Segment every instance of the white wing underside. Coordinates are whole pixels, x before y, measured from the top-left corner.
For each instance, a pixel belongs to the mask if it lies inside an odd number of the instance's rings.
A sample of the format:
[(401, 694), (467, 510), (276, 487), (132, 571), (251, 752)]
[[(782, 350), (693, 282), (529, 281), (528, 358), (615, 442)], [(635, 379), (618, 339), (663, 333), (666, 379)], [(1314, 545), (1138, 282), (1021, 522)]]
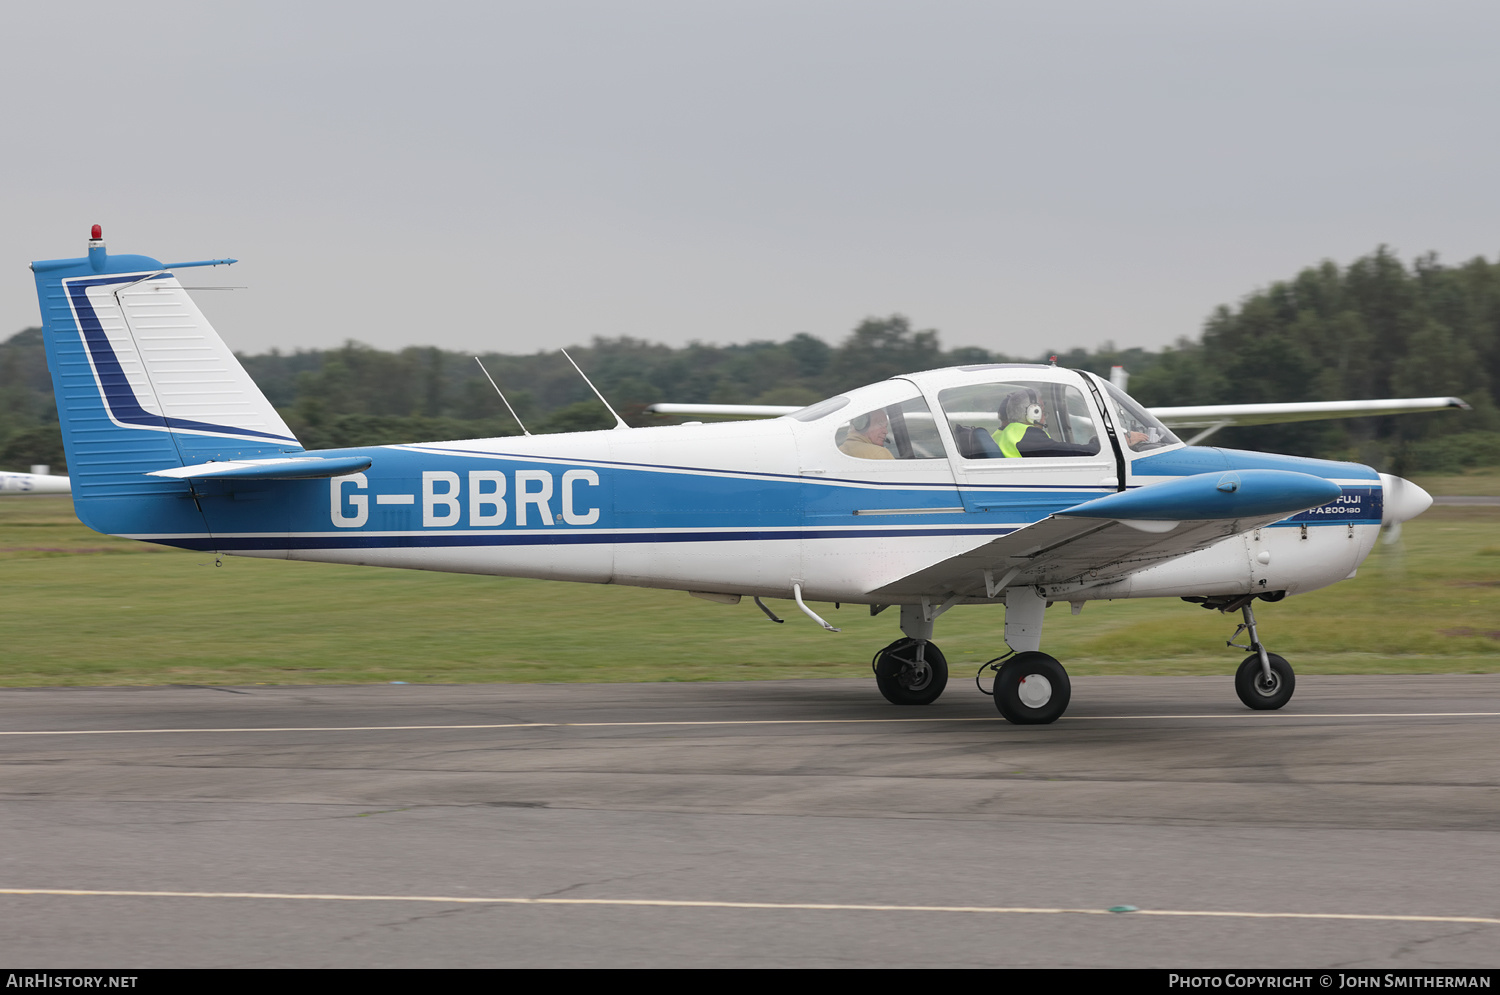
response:
[[(1003, 587), (1036, 586), (1064, 586), (1076, 591), (1116, 581), (1133, 572), (1203, 549), (1225, 538), (1253, 530), (1286, 517), (1285, 512), (1251, 518), (1180, 522), (1168, 532), (1144, 531), (1142, 527), (1117, 520), (1054, 516), (906, 575), (869, 592), (873, 598), (949, 597), (986, 599), (997, 596)], [(1167, 523), (1151, 522), (1141, 524), (1158, 528)]]

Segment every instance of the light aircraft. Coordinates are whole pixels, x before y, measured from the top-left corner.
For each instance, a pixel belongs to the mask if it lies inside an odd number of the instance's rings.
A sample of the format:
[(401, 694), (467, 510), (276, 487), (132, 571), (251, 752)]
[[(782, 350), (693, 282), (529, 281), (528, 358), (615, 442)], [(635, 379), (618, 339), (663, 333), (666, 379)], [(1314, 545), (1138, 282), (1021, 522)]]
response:
[[(1008, 656), (995, 665), (994, 700), (1004, 717), (1021, 725), (1053, 722), (1068, 706), (1071, 685), (1062, 664), (1039, 650), (1048, 605), (1120, 598), (1176, 597), (1242, 616), (1249, 653), (1235, 675), (1238, 695), (1251, 709), (1279, 709), (1294, 693), (1294, 670), (1262, 644), (1251, 605), (1321, 588), (1351, 575), (1373, 547), (1379, 528), (1419, 515), (1432, 501), (1417, 485), (1357, 464), (1187, 445), (1118, 387), (1090, 373), (1046, 365), (988, 364), (910, 373), (839, 395), (769, 420), (632, 428), (551, 435), (305, 451), (202, 314), (174, 272), (233, 260), (164, 264), (143, 255), (109, 255), (96, 225), (85, 257), (32, 263), (78, 517), (97, 532), (224, 554), (667, 588), (732, 605), (747, 597), (776, 622), (762, 598), (791, 599), (810, 620), (836, 632), (809, 603), (842, 602), (897, 609), (902, 636), (874, 655), (879, 690), (896, 705), (930, 704), (947, 685), (947, 663), (932, 639), (936, 620), (955, 605), (1002, 604)], [(1250, 413), (1214, 407), (1190, 415), (1211, 424)]]
[(63, 475), (52, 475), (48, 466), (33, 465), (30, 473), (0, 471), (0, 496), (16, 494), (65, 494), (71, 491), (70, 479)]

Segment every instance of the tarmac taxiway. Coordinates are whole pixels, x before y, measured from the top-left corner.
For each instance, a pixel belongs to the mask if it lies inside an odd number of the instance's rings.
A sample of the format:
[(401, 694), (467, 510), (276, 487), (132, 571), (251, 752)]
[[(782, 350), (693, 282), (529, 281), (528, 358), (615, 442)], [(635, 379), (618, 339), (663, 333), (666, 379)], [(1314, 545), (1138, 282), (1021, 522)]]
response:
[(0, 691), (0, 952), (25, 967), (336, 966), (814, 966), (1500, 967), (1500, 675), (1300, 677), (1296, 697), (1281, 713), (1250, 713), (1235, 699), (1230, 678), (1075, 677), (1071, 711), (1052, 727), (1012, 727), (959, 674), (936, 705), (904, 709), (884, 704), (870, 679), (677, 684), (45, 689)]

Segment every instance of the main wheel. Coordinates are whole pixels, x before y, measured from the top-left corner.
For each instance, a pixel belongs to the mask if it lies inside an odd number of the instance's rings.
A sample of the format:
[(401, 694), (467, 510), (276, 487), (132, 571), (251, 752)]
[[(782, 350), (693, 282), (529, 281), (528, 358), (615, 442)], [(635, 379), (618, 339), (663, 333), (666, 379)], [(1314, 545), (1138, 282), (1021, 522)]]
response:
[(1282, 707), (1292, 698), (1295, 687), (1295, 676), (1292, 668), (1286, 660), (1278, 655), (1267, 653), (1271, 669), (1271, 681), (1265, 680), (1259, 654), (1253, 654), (1245, 659), (1239, 667), (1235, 677), (1235, 687), (1239, 698), (1248, 707), (1255, 710), (1274, 710)]
[(1066, 671), (1055, 658), (1040, 652), (1024, 652), (1015, 655), (1001, 666), (994, 684), (994, 700), (998, 709), (1007, 720), (1016, 724), (1046, 724), (1056, 721), (1065, 711), (1070, 701), (1071, 685)]
[(920, 668), (917, 662), (917, 639), (903, 638), (889, 645), (879, 655), (874, 669), (878, 688), (889, 702), (899, 705), (923, 705), (933, 702), (942, 694), (948, 680), (948, 669), (945, 657), (930, 640), (926, 643)]

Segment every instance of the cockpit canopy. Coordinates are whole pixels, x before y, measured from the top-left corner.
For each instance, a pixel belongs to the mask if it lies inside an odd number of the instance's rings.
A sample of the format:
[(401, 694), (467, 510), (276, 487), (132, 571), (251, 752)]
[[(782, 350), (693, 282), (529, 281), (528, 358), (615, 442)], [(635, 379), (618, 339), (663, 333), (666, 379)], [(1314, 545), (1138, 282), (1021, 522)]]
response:
[[(1075, 371), (1043, 366), (999, 364), (991, 366), (936, 370), (893, 379), (818, 402), (787, 416), (800, 422), (832, 422), (833, 442), (844, 454), (862, 459), (918, 460), (947, 458), (949, 441), (964, 460), (1095, 456), (1107, 447), (1100, 437), (1099, 393), (1107, 393), (1114, 410), (1110, 413), (1121, 445), (1139, 453), (1177, 444), (1181, 441), (1133, 399), (1104, 380)], [(936, 399), (939, 414), (935, 418), (930, 401)], [(946, 437), (938, 426), (939, 417), (946, 427)]]

